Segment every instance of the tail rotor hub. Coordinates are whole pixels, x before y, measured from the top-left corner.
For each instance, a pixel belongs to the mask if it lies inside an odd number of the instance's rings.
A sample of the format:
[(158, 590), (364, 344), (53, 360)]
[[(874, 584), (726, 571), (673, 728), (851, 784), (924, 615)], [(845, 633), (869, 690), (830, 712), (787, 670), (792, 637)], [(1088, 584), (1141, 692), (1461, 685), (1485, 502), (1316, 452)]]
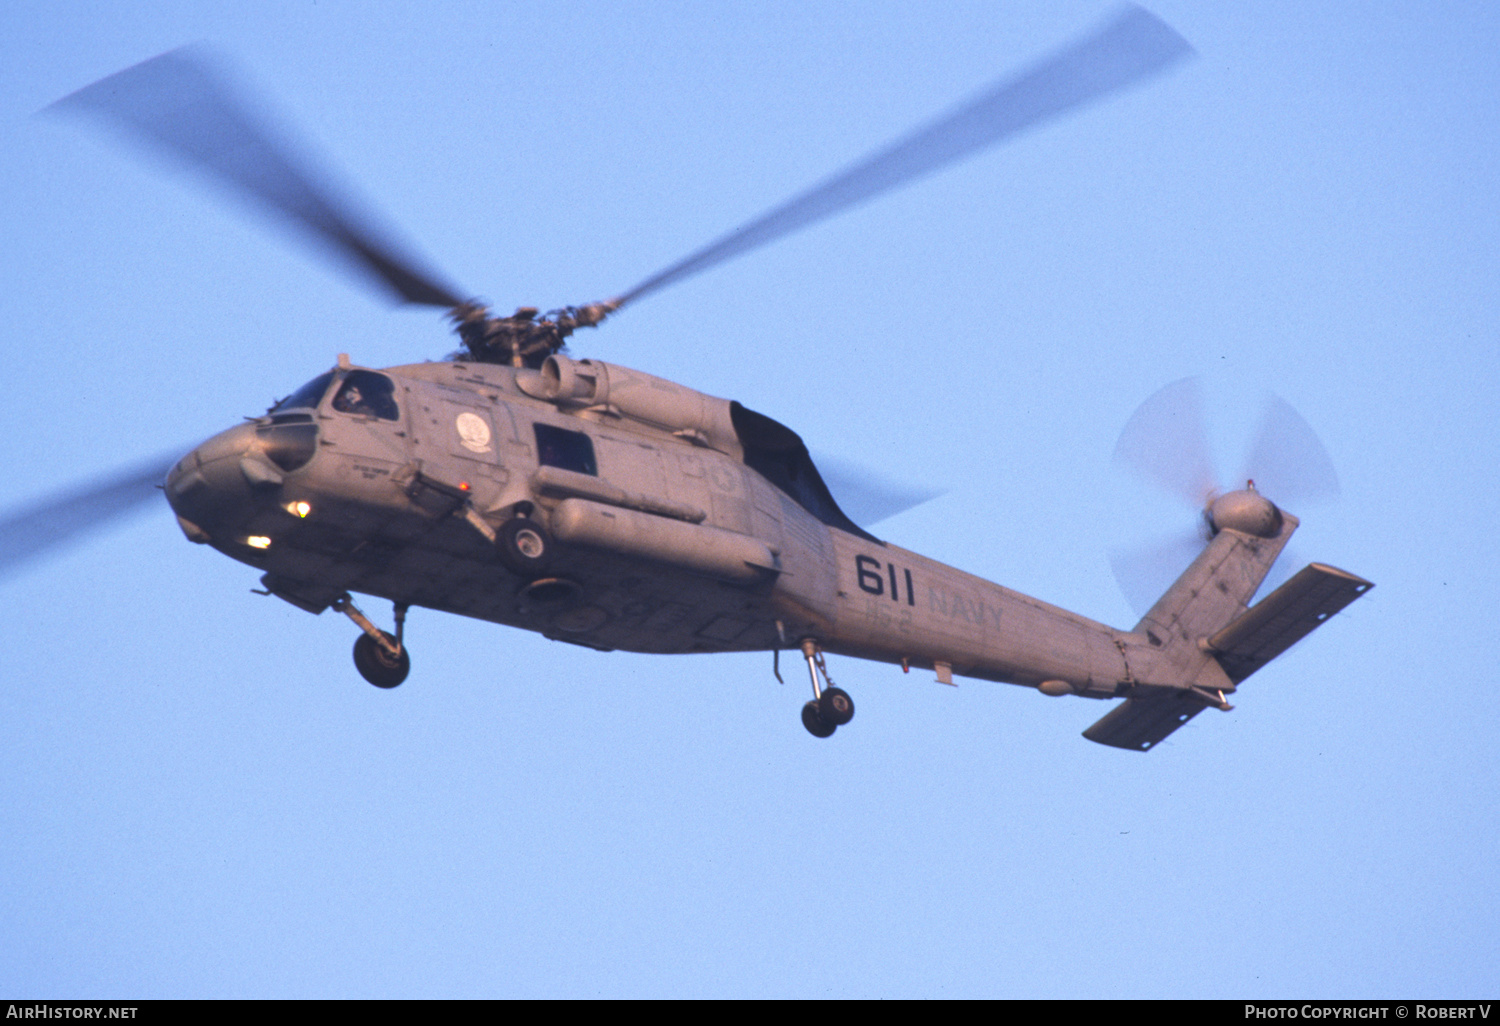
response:
[(1229, 492), (1212, 499), (1204, 513), (1214, 535), (1227, 528), (1257, 537), (1270, 538), (1277, 536), (1282, 529), (1283, 519), (1280, 510), (1271, 502), (1260, 494), (1251, 479), (1244, 489)]

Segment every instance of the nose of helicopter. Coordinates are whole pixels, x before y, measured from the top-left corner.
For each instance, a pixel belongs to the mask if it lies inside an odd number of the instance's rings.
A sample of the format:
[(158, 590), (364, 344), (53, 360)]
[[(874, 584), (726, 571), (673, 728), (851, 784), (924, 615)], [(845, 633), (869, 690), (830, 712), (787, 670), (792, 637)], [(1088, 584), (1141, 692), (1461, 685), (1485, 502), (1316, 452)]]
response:
[(258, 492), (281, 483), (281, 473), (260, 453), (254, 424), (244, 423), (214, 436), (183, 457), (166, 476), (165, 489), (167, 499), (188, 539), (201, 543), (211, 541), (254, 506)]

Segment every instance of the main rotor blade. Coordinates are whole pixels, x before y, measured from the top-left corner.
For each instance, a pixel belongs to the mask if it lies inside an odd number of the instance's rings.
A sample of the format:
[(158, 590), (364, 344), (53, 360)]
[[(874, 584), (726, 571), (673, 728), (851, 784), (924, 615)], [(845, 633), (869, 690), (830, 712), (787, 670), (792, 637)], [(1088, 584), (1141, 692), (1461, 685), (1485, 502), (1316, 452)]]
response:
[(820, 453), (813, 458), (824, 481), (842, 511), (859, 526), (867, 528), (945, 494), (940, 490), (900, 483), (880, 473), (839, 458)]
[(1018, 77), (1007, 79), (953, 112), (928, 125), (649, 278), (612, 301), (618, 307), (933, 172), (1033, 126), (1042, 124), (1158, 73), (1194, 52), (1190, 45), (1170, 27), (1143, 9), (1130, 7), (1095, 34), (1072, 44)]
[(72, 490), (5, 514), (0, 521), (0, 579), (8, 576), (22, 565), (50, 550), (74, 541), (133, 511), (149, 499), (160, 494), (158, 487), (181, 454), (162, 456), (90, 484), (80, 490)]
[(286, 132), (274, 130), (266, 120), (256, 118), (201, 49), (185, 48), (165, 53), (94, 83), (52, 104), (48, 109), (92, 113), (252, 199), (302, 228), (406, 302), (452, 308), (462, 303), (453, 291), (404, 252), (369, 214), (357, 213), (348, 197), (337, 197), (327, 181), (305, 159), (299, 160)]

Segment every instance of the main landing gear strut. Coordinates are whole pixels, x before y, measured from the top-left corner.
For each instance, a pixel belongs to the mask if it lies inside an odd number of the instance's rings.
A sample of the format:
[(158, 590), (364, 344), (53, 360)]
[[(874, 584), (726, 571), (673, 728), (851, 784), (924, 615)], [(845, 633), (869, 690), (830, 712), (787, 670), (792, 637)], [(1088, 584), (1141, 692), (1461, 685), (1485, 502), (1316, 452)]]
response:
[(370, 684), (387, 689), (400, 685), (406, 678), (410, 669), (410, 658), (403, 642), (404, 622), (409, 605), (402, 603), (394, 604), (395, 636), (391, 635), (379, 629), (354, 605), (350, 596), (345, 594), (333, 602), (331, 607), (349, 617), (362, 631), (354, 644), (353, 655), (356, 668)]
[[(846, 692), (834, 685), (828, 673), (821, 649), (813, 638), (804, 638), (800, 644), (807, 663), (815, 699), (804, 705), (801, 715), (803, 725), (814, 737), (823, 738), (831, 736), (837, 728), (851, 721), (855, 712), (853, 700)], [(822, 687), (819, 680), (828, 686)]]

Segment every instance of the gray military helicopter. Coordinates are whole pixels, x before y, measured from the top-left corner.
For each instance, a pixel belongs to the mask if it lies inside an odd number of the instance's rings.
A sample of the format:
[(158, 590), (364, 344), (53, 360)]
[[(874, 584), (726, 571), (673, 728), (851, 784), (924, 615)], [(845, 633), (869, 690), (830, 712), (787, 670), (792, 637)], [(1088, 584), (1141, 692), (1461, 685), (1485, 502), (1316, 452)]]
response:
[[(748, 408), (633, 369), (563, 353), (565, 340), (638, 299), (1158, 73), (1192, 53), (1186, 41), (1148, 12), (1129, 7), (1105, 26), (947, 115), (607, 301), (497, 317), (423, 268), (367, 216), (358, 215), (242, 104), (203, 54), (174, 50), (87, 87), (54, 106), (98, 116), (227, 184), (355, 266), (401, 301), (446, 309), (463, 347), (443, 361), (380, 369), (355, 366), (346, 357), (259, 416), (210, 438), (181, 458), (154, 463), (0, 521), (0, 571), (131, 508), (162, 488), (186, 537), (260, 570), (263, 590), (313, 614), (338, 610), (359, 626), (353, 660), (366, 681), (386, 689), (403, 683), (411, 667), (403, 620), (415, 605), (512, 626), (592, 648), (653, 653), (773, 651), (799, 650), (814, 692), (800, 714), (808, 732), (826, 738), (854, 717), (853, 699), (829, 680), (825, 652), (925, 669), (946, 684), (961, 676), (1035, 687), (1044, 694), (1126, 699), (1083, 734), (1101, 744), (1146, 751), (1206, 707), (1224, 708), (1240, 683), (1372, 586), (1353, 574), (1312, 563), (1254, 606), (1248, 605), (1299, 522), (1251, 487), (1200, 496), (1206, 545), (1132, 630), (1117, 630), (877, 539), (845, 515), (796, 432)], [(393, 603), (393, 631), (383, 630), (353, 603), (355, 592)]]

